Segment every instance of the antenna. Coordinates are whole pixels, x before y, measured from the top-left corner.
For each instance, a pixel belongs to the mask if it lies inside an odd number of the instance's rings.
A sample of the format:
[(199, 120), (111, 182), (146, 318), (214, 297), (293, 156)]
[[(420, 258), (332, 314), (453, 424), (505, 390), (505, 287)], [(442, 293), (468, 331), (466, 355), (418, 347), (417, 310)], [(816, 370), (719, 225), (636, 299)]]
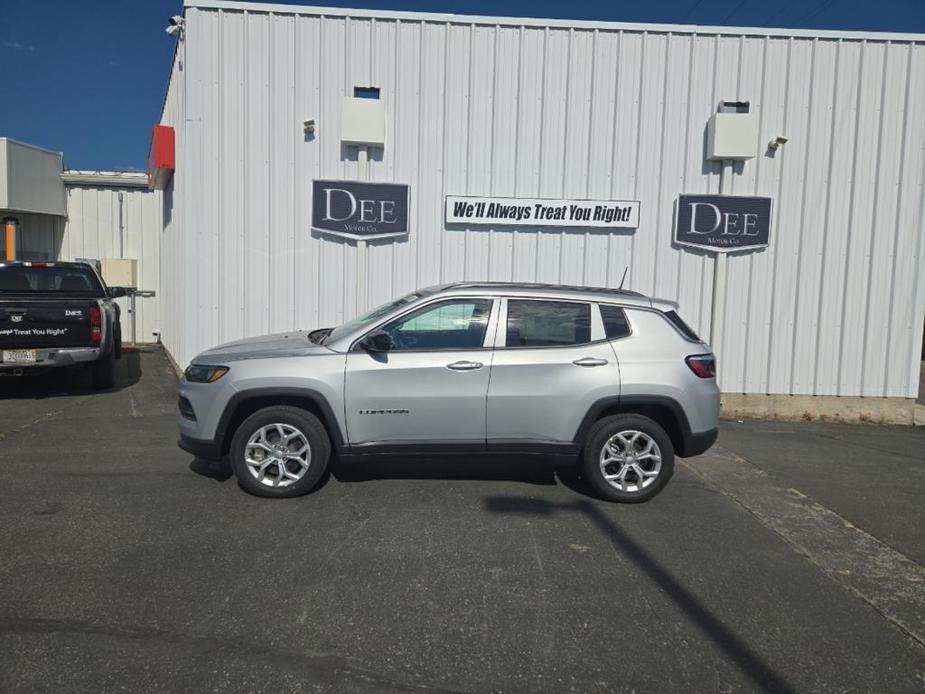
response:
[(628, 264), (625, 269), (618, 289), (622, 290), (628, 271)]

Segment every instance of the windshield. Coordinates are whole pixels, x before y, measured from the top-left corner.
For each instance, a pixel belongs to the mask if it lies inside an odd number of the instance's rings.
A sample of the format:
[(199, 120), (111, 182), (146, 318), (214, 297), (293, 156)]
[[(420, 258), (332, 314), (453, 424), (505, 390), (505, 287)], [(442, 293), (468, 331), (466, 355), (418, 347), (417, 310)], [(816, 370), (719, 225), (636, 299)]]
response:
[(43, 265), (8, 265), (0, 267), (0, 293), (23, 294), (27, 293), (46, 294), (74, 294), (92, 296), (104, 296), (104, 290), (95, 273), (88, 267)]
[(374, 321), (388, 314), (395, 309), (419, 299), (422, 295), (417, 293), (412, 293), (405, 296), (382, 305), (355, 318), (335, 328), (325, 336), (322, 345), (331, 342), (360, 329), (365, 325)]

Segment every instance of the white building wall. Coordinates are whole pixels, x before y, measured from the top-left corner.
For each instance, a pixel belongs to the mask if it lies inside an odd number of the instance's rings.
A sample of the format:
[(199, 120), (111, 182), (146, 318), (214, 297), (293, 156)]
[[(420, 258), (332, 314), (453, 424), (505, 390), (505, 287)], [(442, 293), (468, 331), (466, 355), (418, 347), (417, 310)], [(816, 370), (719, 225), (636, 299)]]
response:
[[(265, 332), (337, 324), (354, 314), (356, 245), (309, 231), (312, 178), (357, 178), (356, 156), (339, 142), (339, 100), (355, 86), (380, 86), (387, 114), (387, 145), (369, 166), (372, 180), (410, 183), (412, 232), (407, 240), (369, 242), (366, 306), (418, 287), (455, 280), (516, 280), (616, 286), (628, 265), (626, 287), (680, 302), (682, 314), (701, 334), (709, 335), (713, 257), (672, 246), (673, 203), (679, 192), (718, 192), (719, 164), (704, 161), (704, 126), (720, 100), (748, 100), (760, 116), (759, 157), (737, 167), (733, 193), (771, 196), (775, 203), (770, 249), (730, 257), (721, 362), (722, 388), (728, 392), (914, 397), (917, 389), (925, 290), (923, 251), (923, 183), (925, 176), (925, 48), (921, 37), (648, 26), (331, 10), (201, 0), (187, 7), (184, 72), (174, 69), (163, 122), (177, 125), (179, 161), (174, 202), (187, 231), (172, 241), (179, 256), (164, 266), (164, 280), (183, 308), (163, 340), (181, 365), (211, 344)], [(443, 199), (448, 193), (641, 200), (641, 224), (632, 234), (503, 227), (444, 228)], [(765, 155), (765, 143), (780, 134), (791, 140), (773, 156)], [(317, 119), (316, 137), (307, 139), (300, 126), (305, 117)]]
[[(66, 192), (67, 200), (67, 214), (56, 255), (50, 257), (67, 261), (84, 258), (120, 257), (119, 201), (118, 196), (122, 192), (123, 233), (122, 246), (123, 257), (137, 259), (138, 289), (159, 292), (159, 235), (161, 231), (161, 194), (142, 188), (122, 188), (68, 184)], [(158, 330), (158, 296), (148, 298), (136, 297), (136, 310), (135, 337), (139, 343), (156, 342), (154, 331)], [(119, 299), (123, 312), (123, 339), (127, 342), (132, 340), (132, 321), (128, 299)]]
[(184, 43), (180, 42), (174, 59), (160, 123), (174, 128), (177, 169), (166, 189), (161, 193), (162, 209), (162, 226), (160, 236), (160, 291), (159, 312), (162, 343), (178, 363), (184, 363), (182, 355), (190, 353), (190, 348), (184, 343), (188, 336), (195, 333), (195, 319), (200, 309), (197, 296), (187, 289), (193, 283), (187, 272), (198, 272), (204, 266), (218, 262), (212, 254), (188, 262), (188, 238), (184, 235), (183, 208), (184, 193), (182, 183), (186, 177), (187, 161), (198, 155), (196, 151), (188, 152), (184, 146), (187, 140), (183, 124), (183, 107), (185, 92)]

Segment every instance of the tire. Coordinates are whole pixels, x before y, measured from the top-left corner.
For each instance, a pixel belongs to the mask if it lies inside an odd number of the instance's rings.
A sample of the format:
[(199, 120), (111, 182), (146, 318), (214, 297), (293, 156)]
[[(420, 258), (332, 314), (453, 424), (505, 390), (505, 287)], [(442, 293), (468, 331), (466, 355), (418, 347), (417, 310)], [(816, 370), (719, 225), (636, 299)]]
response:
[(91, 368), (93, 387), (98, 390), (112, 389), (115, 385), (115, 359), (113, 351), (111, 349), (109, 354), (91, 364)]
[(122, 343), (121, 324), (117, 324), (114, 333), (114, 341), (113, 346), (115, 359), (121, 359), (122, 355)]
[[(584, 445), (582, 456), (582, 468), (583, 476), (599, 496), (609, 501), (625, 503), (636, 503), (648, 501), (661, 491), (669, 481), (674, 472), (674, 450), (670, 438), (661, 426), (647, 417), (635, 414), (621, 414), (603, 418), (592, 426)], [(640, 472), (643, 475), (641, 488), (639, 482)]]
[[(229, 452), (230, 463), (240, 485), (245, 491), (258, 496), (273, 498), (289, 498), (306, 494), (316, 487), (328, 467), (331, 456), (330, 438), (320, 420), (313, 414), (301, 408), (289, 406), (271, 406), (259, 410), (245, 419), (234, 433)], [(290, 439), (285, 445), (282, 441), (280, 430)], [(294, 455), (302, 451), (304, 445), (308, 445), (307, 454)], [(282, 469), (279, 462), (283, 454), (287, 456)]]

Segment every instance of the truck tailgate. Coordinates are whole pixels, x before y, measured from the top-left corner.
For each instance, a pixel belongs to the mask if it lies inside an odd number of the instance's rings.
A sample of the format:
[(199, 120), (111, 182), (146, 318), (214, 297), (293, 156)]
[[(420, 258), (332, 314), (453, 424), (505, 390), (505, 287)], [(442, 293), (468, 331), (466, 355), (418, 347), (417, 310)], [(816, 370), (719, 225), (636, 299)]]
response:
[(90, 307), (95, 303), (91, 300), (56, 300), (42, 301), (31, 298), (20, 302), (13, 299), (0, 301), (0, 349), (55, 347), (78, 347), (91, 345), (89, 320)]

